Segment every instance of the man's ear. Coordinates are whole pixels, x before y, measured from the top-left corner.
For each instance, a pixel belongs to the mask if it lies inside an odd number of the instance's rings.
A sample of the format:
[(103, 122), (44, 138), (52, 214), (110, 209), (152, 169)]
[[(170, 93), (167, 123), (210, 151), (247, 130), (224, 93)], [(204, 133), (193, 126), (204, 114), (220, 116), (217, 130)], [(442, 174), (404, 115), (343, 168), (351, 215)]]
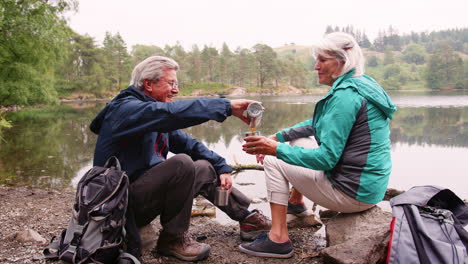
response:
[(153, 81), (146, 79), (144, 79), (143, 82), (144, 89), (143, 90), (147, 92), (152, 92), (151, 82)]

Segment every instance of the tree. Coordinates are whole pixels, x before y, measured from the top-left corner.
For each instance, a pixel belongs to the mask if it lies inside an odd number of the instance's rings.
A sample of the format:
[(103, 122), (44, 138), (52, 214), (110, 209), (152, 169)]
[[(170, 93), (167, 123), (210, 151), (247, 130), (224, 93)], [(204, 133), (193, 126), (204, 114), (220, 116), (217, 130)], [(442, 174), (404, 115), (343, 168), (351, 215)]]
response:
[(384, 53), (384, 57), (383, 64), (386, 65), (392, 64), (396, 62), (395, 61), (394, 55), (390, 48), (386, 48)]
[(254, 56), (250, 50), (238, 48), (235, 52), (236, 56), (234, 63), (234, 83), (240, 86), (255, 86), (252, 83), (253, 80), (256, 80), (257, 73), (256, 72), (256, 60)]
[(192, 47), (192, 51), (188, 53), (187, 57), (187, 69), (186, 69), (188, 77), (190, 81), (196, 83), (200, 83), (202, 78), (202, 67), (201, 56), (201, 52), (198, 46), (197, 45), (193, 45)]
[(104, 70), (106, 76), (109, 80), (109, 90), (119, 90), (123, 88), (128, 82), (130, 74), (130, 57), (126, 48), (126, 44), (119, 33), (113, 35), (107, 31), (103, 42)]
[(30, 105), (42, 103), (54, 103), (58, 97), (54, 86), (55, 78), (55, 68), (65, 56), (68, 37), (71, 32), (62, 16), (64, 12), (75, 8), (75, 0), (59, 0), (51, 2), (38, 0), (25, 0), (21, 1), (11, 0), (1, 0), (0, 9), (0, 105)]
[(447, 45), (437, 50), (429, 59), (426, 75), (426, 80), (428, 87), (433, 89), (437, 89), (441, 88), (444, 84), (449, 87), (451, 86), (453, 87), (457, 86), (457, 83), (463, 83), (463, 78), (464, 72), (463, 61), (458, 54), (455, 53), (451, 47)]
[(413, 63), (419, 65), (421, 65), (425, 63), (427, 55), (423, 46), (418, 44), (413, 44), (408, 45), (403, 52), (403, 60), (408, 63)]
[(367, 66), (370, 67), (375, 67), (379, 65), (379, 62), (377, 56), (373, 55), (372, 56), (371, 55), (367, 61)]
[(96, 95), (100, 95), (104, 92), (108, 85), (107, 79), (104, 77), (104, 73), (102, 67), (102, 51), (94, 44), (94, 39), (88, 36), (83, 36), (73, 32), (68, 44), (68, 55), (66, 60), (57, 67), (57, 76), (59, 77), (56, 83), (57, 89), (60, 95), (62, 95), (77, 91), (85, 91), (94, 93)]
[(223, 44), (219, 58), (218, 64), (219, 66), (219, 76), (220, 82), (227, 84), (227, 83), (231, 82), (232, 78), (232, 68), (233, 54), (226, 43), (223, 43)]
[(151, 45), (134, 45), (133, 47), (132, 45), (131, 58), (131, 66), (135, 66), (142, 61), (147, 58), (151, 56), (159, 55), (163, 55), (164, 53), (163, 49), (157, 46)]
[(217, 74), (216, 70), (217, 70), (218, 53), (217, 49), (213, 47), (209, 47), (205, 45), (201, 53), (202, 64), (203, 70), (206, 75), (209, 82), (213, 82), (216, 80)]
[(256, 44), (253, 48), (254, 52), (254, 56), (256, 60), (257, 64), (258, 81), (260, 88), (263, 88), (266, 81), (271, 78), (275, 75), (276, 65), (276, 59), (277, 55), (272, 48), (267, 45), (263, 44)]

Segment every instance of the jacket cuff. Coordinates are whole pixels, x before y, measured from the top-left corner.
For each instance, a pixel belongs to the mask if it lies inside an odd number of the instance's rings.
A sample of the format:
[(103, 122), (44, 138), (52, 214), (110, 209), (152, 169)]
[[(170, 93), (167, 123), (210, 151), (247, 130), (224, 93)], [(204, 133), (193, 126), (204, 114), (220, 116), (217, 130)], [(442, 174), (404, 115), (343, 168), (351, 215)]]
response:
[(232, 109), (230, 100), (226, 99), (222, 99), (225, 101), (226, 107), (226, 114), (227, 116), (231, 116), (232, 114)]
[(281, 131), (279, 133), (278, 131), (275, 135), (279, 142), (286, 142), (286, 141)]
[(227, 164), (223, 166), (217, 170), (217, 172), (218, 176), (224, 173), (232, 173), (233, 169), (228, 165)]

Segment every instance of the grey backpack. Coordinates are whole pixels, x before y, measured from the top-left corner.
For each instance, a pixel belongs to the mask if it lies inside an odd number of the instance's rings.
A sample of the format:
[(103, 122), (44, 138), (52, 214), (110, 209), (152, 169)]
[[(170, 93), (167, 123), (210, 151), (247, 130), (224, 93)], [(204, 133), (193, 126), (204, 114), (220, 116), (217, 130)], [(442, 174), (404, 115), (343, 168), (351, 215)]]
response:
[(390, 203), (392, 207), (393, 217), (391, 224), (391, 232), (388, 250), (387, 263), (397, 264), (420, 263), (424, 264), (429, 263), (450, 263), (459, 264), (468, 263), (468, 233), (464, 228), (468, 223), (468, 206), (457, 196), (450, 190), (435, 186), (417, 186), (391, 199)]
[[(54, 237), (52, 243), (44, 251), (45, 258), (50, 259), (57, 259), (72, 263), (140, 263), (134, 257), (128, 254), (123, 254), (122, 248), (125, 236), (125, 219), (128, 201), (128, 192), (129, 182), (128, 177), (125, 172), (121, 170), (120, 163), (116, 157), (110, 157), (103, 167), (95, 166), (88, 171), (81, 179), (78, 184), (71, 217), (67, 229), (63, 230), (59, 240), (54, 242)], [(129, 261), (121, 261), (126, 258)]]

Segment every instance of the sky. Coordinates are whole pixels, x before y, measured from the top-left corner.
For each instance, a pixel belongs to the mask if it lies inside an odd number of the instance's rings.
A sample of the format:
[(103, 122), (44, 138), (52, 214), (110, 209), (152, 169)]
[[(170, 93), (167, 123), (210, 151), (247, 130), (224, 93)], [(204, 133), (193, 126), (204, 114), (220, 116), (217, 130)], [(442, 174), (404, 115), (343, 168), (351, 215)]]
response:
[(322, 37), (327, 25), (342, 27), (349, 25), (365, 32), (372, 42), (379, 32), (391, 26), (400, 34), (413, 32), (433, 31), (468, 27), (468, 0), (462, 0), (331, 0), (175, 0), (79, 0), (78, 12), (67, 14), (70, 27), (79, 34), (92, 36), (101, 45), (107, 31), (113, 34), (120, 33), (129, 49), (136, 44), (161, 46), (180, 44), (189, 51), (195, 43), (201, 48), (205, 45), (220, 48), (224, 42), (234, 51), (237, 47), (250, 48), (259, 43), (266, 44), (274, 48), (293, 43), (297, 45), (312, 45)]

